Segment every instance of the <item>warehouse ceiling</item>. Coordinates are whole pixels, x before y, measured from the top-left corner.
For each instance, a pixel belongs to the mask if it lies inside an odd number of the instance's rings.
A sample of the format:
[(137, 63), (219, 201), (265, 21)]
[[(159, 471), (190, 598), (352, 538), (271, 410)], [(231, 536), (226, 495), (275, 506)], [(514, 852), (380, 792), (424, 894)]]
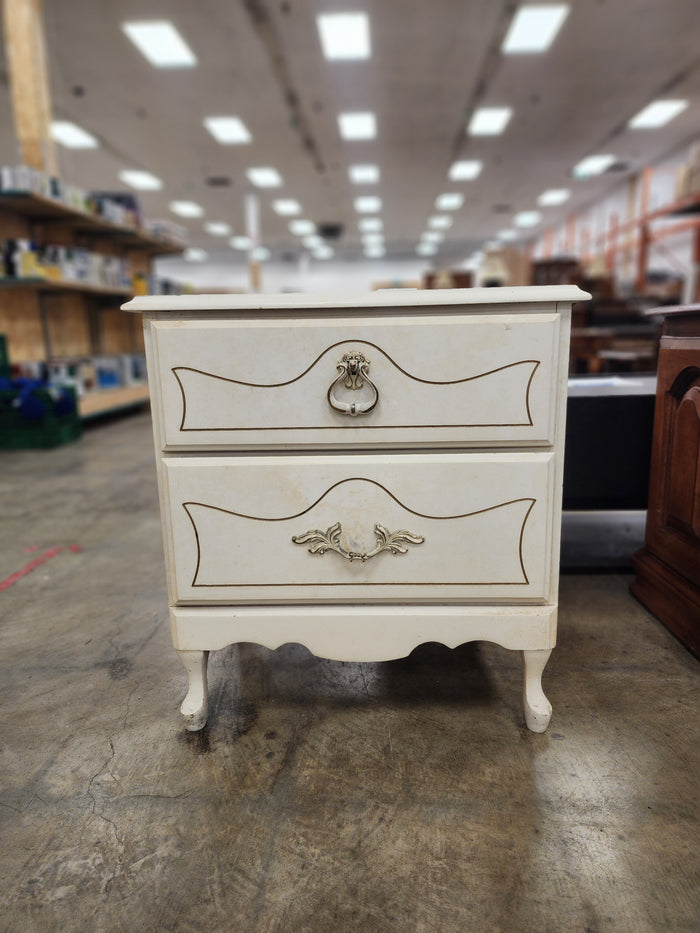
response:
[[(191, 244), (206, 249), (213, 259), (229, 250), (228, 240), (205, 233), (204, 222), (228, 222), (236, 234), (245, 234), (244, 195), (253, 190), (259, 195), (262, 241), (275, 255), (299, 253), (303, 245), (270, 206), (279, 197), (300, 202), (304, 219), (342, 227), (341, 236), (331, 242), (338, 258), (362, 257), (355, 197), (379, 195), (387, 258), (413, 256), (440, 194), (461, 193), (465, 198), (434, 257), (438, 264), (460, 261), (502, 229), (511, 227), (516, 212), (536, 209), (538, 195), (551, 188), (572, 190), (568, 203), (543, 209), (539, 226), (518, 231), (522, 241), (597, 198), (644, 165), (683, 147), (700, 134), (700, 3), (696, 0), (572, 0), (571, 10), (551, 48), (542, 54), (503, 55), (500, 47), (518, 4), (501, 0), (135, 0), (43, 0), (55, 119), (71, 120), (98, 137), (100, 147), (81, 151), (58, 147), (62, 177), (100, 191), (125, 189), (117, 174), (124, 169), (143, 169), (163, 180), (163, 190), (139, 193), (148, 218), (168, 218), (187, 227)], [(121, 30), (122, 22), (169, 19), (197, 57), (196, 67), (156, 70), (138, 51)], [(371, 56), (365, 60), (329, 61), (323, 56), (316, 21), (319, 12), (364, 11), (370, 16)], [(660, 130), (631, 130), (626, 125), (647, 103), (658, 98), (688, 98), (688, 108)], [(501, 135), (475, 137), (465, 132), (472, 111), (479, 106), (512, 106), (514, 115)], [(205, 130), (203, 119), (212, 115), (235, 115), (245, 123), (253, 139), (246, 145), (221, 145)], [(337, 115), (345, 111), (374, 111), (377, 125), (376, 139), (347, 141), (339, 135)], [(0, 159), (17, 163), (7, 83), (0, 91)], [(602, 176), (574, 180), (573, 165), (591, 153), (613, 153), (617, 164)], [(279, 188), (253, 189), (245, 174), (254, 165), (275, 167), (283, 179)], [(484, 168), (475, 180), (449, 181), (448, 170), (455, 160), (480, 160)], [(349, 165), (375, 163), (382, 174), (377, 184), (351, 184)], [(184, 221), (170, 213), (169, 203), (185, 199), (203, 206), (203, 218)]]

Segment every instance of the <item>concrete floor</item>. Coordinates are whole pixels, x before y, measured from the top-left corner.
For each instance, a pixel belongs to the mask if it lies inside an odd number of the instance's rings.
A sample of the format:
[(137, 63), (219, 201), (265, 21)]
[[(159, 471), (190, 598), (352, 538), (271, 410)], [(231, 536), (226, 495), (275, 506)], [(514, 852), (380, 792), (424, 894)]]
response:
[(651, 933), (700, 930), (698, 851), (698, 664), (660, 624), (628, 595), (626, 575), (564, 576), (561, 582), (560, 643), (543, 677), (555, 712), (549, 734), (533, 735), (522, 724), (519, 657), (493, 645), (423, 646), (403, 661), (351, 665), (316, 659), (298, 645), (272, 652), (249, 644), (211, 656), (211, 723), (201, 735), (183, 731), (177, 710), (185, 691), (185, 674), (170, 645), (149, 417), (142, 414), (90, 429), (80, 442), (51, 451), (0, 453), (0, 581), (49, 552), (45, 562), (0, 591), (0, 927), (4, 933), (32, 931), (212, 931), (254, 933), (518, 931)]

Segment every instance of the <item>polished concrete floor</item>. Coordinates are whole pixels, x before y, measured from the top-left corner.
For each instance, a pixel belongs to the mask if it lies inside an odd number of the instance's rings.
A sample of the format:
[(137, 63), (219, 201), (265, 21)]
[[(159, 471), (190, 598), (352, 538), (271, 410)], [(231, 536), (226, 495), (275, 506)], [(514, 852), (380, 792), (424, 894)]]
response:
[(32, 931), (264, 933), (445, 933), (473, 931), (668, 933), (700, 930), (698, 851), (698, 662), (628, 594), (629, 577), (615, 574), (562, 576), (559, 643), (543, 679), (555, 712), (548, 734), (533, 735), (523, 727), (518, 656), (492, 645), (422, 646), (404, 660), (369, 665), (321, 661), (293, 644), (272, 652), (252, 644), (229, 648), (211, 657), (211, 723), (201, 735), (183, 732), (177, 710), (185, 691), (184, 671), (170, 645), (149, 417), (144, 413), (90, 429), (80, 442), (51, 451), (0, 453), (0, 841), (0, 929), (5, 933)]

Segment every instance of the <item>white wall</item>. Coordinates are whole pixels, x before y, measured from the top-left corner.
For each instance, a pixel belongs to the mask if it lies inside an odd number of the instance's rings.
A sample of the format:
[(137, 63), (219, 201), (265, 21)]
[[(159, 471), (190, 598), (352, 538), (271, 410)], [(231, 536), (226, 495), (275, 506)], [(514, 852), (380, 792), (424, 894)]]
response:
[[(403, 260), (332, 261), (268, 262), (262, 264), (262, 291), (269, 293), (292, 291), (315, 293), (331, 292), (366, 293), (379, 283), (386, 287), (400, 287), (403, 283), (418, 284), (431, 266), (427, 261)], [(244, 258), (232, 253), (231, 259), (200, 263), (187, 262), (179, 258), (160, 259), (154, 264), (157, 277), (169, 278), (192, 287), (195, 291), (220, 290), (227, 289), (249, 291), (248, 269)]]

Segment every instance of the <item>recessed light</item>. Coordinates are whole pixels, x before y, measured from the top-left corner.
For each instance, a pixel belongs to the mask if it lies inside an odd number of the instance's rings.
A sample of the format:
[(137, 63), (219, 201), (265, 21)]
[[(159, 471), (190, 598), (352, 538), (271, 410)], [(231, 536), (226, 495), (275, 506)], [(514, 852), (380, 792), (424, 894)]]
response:
[(585, 158), (578, 163), (573, 169), (573, 173), (574, 177), (581, 178), (597, 175), (602, 173), (608, 169), (615, 161), (615, 156), (611, 154), (596, 154)]
[(205, 127), (218, 142), (226, 145), (243, 144), (250, 143), (252, 138), (250, 132), (242, 121), (237, 116), (211, 116), (205, 118), (203, 122)]
[(380, 258), (384, 257), (386, 251), (383, 245), (368, 245), (364, 250), (364, 255), (369, 258)]
[(539, 206), (554, 206), (559, 205), (565, 202), (569, 199), (570, 195), (569, 189), (549, 189), (541, 194), (537, 199)]
[(361, 164), (359, 165), (353, 165), (348, 168), (348, 172), (351, 182), (358, 184), (370, 184), (377, 183), (380, 178), (379, 166), (372, 164)]
[(278, 215), (285, 216), (292, 216), (301, 213), (301, 206), (296, 200), (288, 199), (274, 200), (272, 204), (273, 209)]
[(85, 149), (97, 148), (99, 144), (97, 138), (72, 122), (66, 121), (52, 121), (50, 128), (50, 134), (53, 140), (68, 148)]
[(421, 239), (423, 242), (434, 243), (438, 243), (444, 241), (444, 235), (441, 231), (433, 230), (429, 230), (431, 231), (426, 231), (421, 235)]
[(447, 229), (453, 224), (453, 217), (446, 215), (436, 215), (428, 219), (428, 225), (433, 229)]
[(338, 115), (338, 121), (341, 137), (347, 140), (370, 139), (376, 137), (376, 119), (374, 114), (370, 112), (346, 112)]
[(164, 21), (143, 21), (127, 22), (122, 24), (122, 30), (153, 66), (162, 68), (173, 67), (191, 67), (197, 64), (197, 60), (193, 53), (172, 23)]
[(234, 236), (228, 241), (231, 247), (236, 250), (248, 250), (251, 245), (251, 241), (249, 237), (245, 236)]
[(316, 229), (316, 224), (306, 219), (299, 219), (290, 222), (289, 229), (294, 235), (304, 236), (315, 233)]
[(271, 167), (254, 167), (247, 170), (246, 174), (251, 183), (258, 187), (279, 187), (282, 183), (282, 179), (276, 169)]
[(687, 108), (688, 100), (658, 100), (651, 103), (641, 110), (629, 123), (630, 128), (637, 129), (648, 129), (661, 127), (669, 122)]
[(455, 181), (468, 180), (472, 180), (479, 176), (483, 166), (482, 162), (477, 160), (464, 160), (453, 163), (449, 170), (449, 179)]
[(433, 255), (437, 253), (437, 246), (429, 242), (421, 242), (416, 248), (416, 252), (418, 255), (425, 256)]
[(382, 208), (382, 202), (381, 198), (373, 196), (364, 196), (355, 198), (354, 203), (355, 210), (359, 213), (374, 213), (379, 212)]
[(542, 53), (550, 47), (567, 16), (570, 8), (568, 4), (549, 4), (525, 4), (520, 7), (514, 17), (501, 47), (501, 51), (506, 54), (523, 53)]
[(438, 196), (435, 202), (436, 209), (441, 210), (456, 210), (460, 208), (464, 201), (464, 196), (459, 193), (446, 193)]
[(226, 236), (231, 234), (231, 225), (225, 222), (209, 222), (205, 224), (205, 231), (211, 235), (216, 236)]
[(323, 246), (323, 241), (321, 237), (315, 234), (310, 234), (312, 235), (305, 236), (302, 240), (303, 245), (310, 249), (316, 249)]
[(194, 218), (203, 216), (204, 212), (202, 207), (195, 202), (183, 200), (183, 201), (172, 201), (169, 206), (171, 211), (179, 216), (187, 218)]
[(158, 190), (162, 189), (163, 185), (162, 181), (152, 174), (146, 171), (136, 170), (124, 170), (118, 173), (120, 180), (131, 187), (140, 190)]
[(523, 211), (516, 214), (513, 220), (513, 222), (516, 226), (525, 228), (535, 226), (540, 222), (542, 214), (537, 211)]
[(370, 41), (368, 16), (364, 13), (331, 13), (317, 15), (317, 24), (324, 56), (329, 60), (367, 59), (370, 55)]
[(518, 235), (517, 231), (510, 229), (504, 229), (496, 233), (497, 240), (506, 241), (512, 241), (518, 239)]
[(504, 131), (512, 115), (512, 108), (508, 107), (483, 107), (477, 109), (472, 116), (468, 126), (468, 133), (473, 136), (480, 135), (498, 135)]
[(183, 254), (183, 258), (187, 261), (192, 262), (202, 262), (207, 260), (208, 256), (207, 252), (204, 249), (192, 247), (186, 249)]
[(363, 218), (358, 221), (358, 229), (362, 232), (374, 232), (383, 230), (383, 222), (381, 218)]

